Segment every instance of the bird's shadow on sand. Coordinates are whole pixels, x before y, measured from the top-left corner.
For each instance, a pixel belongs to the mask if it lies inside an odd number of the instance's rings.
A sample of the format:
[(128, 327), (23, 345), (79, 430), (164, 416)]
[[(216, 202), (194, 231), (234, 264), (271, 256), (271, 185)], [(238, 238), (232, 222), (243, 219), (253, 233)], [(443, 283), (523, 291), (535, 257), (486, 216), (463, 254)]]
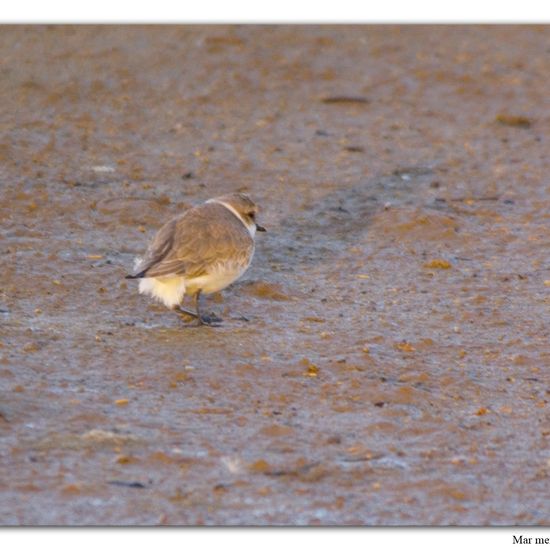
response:
[[(300, 269), (321, 262), (336, 260), (342, 249), (362, 237), (368, 230), (374, 215), (388, 207), (419, 204), (418, 186), (428, 186), (433, 180), (434, 169), (423, 166), (398, 168), (388, 175), (361, 181), (350, 187), (338, 189), (297, 212), (293, 211), (267, 234), (267, 238), (257, 245), (257, 252), (256, 263), (260, 265), (276, 263), (289, 269)], [(269, 268), (261, 268), (262, 273)]]

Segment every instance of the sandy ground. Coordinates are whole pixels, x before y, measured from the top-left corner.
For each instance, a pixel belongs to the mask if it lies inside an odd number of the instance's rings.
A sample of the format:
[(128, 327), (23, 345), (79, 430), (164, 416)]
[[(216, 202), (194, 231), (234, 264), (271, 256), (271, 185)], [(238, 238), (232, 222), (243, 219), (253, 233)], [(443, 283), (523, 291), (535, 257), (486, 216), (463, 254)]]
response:
[[(63, 27), (1, 27), (0, 34), (1, 287), (0, 292), (0, 518), (3, 525), (151, 525), (450, 525), (549, 524), (550, 512), (550, 276), (547, 251), (550, 236), (549, 121), (550, 27), (297, 26)], [(123, 279), (156, 230), (171, 216), (210, 197), (236, 190), (248, 192), (261, 206), (267, 233), (258, 235), (256, 255), (247, 275), (220, 295), (206, 298), (206, 307), (225, 318), (221, 328), (194, 328), (137, 293), (137, 283)]]

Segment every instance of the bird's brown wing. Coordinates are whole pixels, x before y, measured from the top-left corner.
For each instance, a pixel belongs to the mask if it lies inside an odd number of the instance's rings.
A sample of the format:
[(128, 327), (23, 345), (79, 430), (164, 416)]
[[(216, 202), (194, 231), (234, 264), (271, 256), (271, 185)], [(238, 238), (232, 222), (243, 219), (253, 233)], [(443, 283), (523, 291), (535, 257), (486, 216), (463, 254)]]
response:
[(177, 218), (174, 218), (161, 227), (149, 245), (146, 252), (136, 265), (134, 269), (134, 273), (133, 278), (138, 277), (144, 277), (150, 268), (160, 263), (169, 253), (172, 247)]
[(248, 231), (237, 217), (222, 205), (215, 203), (205, 203), (168, 222), (158, 232), (136, 270), (143, 277), (158, 277), (170, 275), (184, 275), (188, 277), (196, 277), (206, 274), (211, 266), (221, 261), (234, 259), (246, 264), (252, 253), (254, 246), (253, 240)]

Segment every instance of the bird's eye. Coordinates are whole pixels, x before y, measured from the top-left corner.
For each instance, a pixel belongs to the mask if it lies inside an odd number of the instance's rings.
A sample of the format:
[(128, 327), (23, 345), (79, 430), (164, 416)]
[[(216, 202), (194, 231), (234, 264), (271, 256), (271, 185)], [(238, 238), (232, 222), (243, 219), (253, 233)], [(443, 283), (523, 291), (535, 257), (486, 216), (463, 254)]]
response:
[(250, 212), (252, 213), (249, 213), (250, 218), (253, 220), (255, 220), (255, 214), (256, 216), (255, 212)]

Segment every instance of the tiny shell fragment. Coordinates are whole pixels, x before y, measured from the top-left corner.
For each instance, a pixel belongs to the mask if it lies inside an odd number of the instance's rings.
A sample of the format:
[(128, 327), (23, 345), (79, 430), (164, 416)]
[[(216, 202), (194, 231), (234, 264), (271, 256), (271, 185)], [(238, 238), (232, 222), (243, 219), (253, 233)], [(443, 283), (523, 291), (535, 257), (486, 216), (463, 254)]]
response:
[(445, 260), (441, 259), (434, 259), (424, 264), (424, 267), (434, 269), (447, 269), (451, 268), (451, 263)]
[(519, 116), (503, 114), (498, 114), (496, 117), (496, 121), (503, 125), (507, 126), (523, 128), (530, 128), (532, 123), (530, 119), (524, 116)]
[(396, 348), (401, 351), (407, 352), (411, 352), (415, 351), (415, 348), (409, 343), (404, 341), (395, 345)]

